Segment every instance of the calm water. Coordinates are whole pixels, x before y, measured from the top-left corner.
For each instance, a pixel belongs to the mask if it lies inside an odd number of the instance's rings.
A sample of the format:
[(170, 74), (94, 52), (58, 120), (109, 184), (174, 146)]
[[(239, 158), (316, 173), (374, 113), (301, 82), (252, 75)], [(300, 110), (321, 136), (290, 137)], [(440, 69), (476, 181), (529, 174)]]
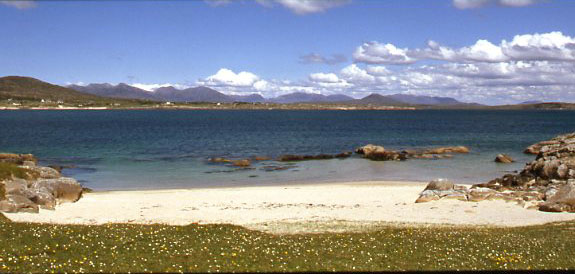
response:
[[(98, 190), (253, 185), (261, 185), (285, 183), (363, 180), (406, 180), (427, 181), (436, 177), (449, 178), (464, 184), (485, 181), (511, 170), (517, 170), (534, 157), (520, 153), (526, 146), (562, 133), (575, 131), (575, 111), (466, 111), (450, 110), (404, 111), (218, 111), (201, 110), (185, 111), (135, 110), (83, 111), (0, 111), (0, 151), (36, 154), (46, 164), (74, 164), (76, 168), (64, 170), (67, 174), (75, 177), (87, 186)], [(472, 153), (445, 160), (412, 160), (404, 162), (373, 162), (355, 157), (350, 159), (300, 162), (283, 171), (264, 171), (261, 166), (279, 164), (274, 162), (257, 163), (254, 170), (233, 171), (229, 166), (209, 164), (205, 159), (212, 157), (243, 158), (256, 155), (276, 157), (282, 154), (340, 153), (368, 143), (380, 144), (390, 149), (403, 149), (464, 144), (472, 149)], [(517, 159), (517, 163), (509, 165), (494, 164), (493, 159), (499, 153), (507, 153)]]

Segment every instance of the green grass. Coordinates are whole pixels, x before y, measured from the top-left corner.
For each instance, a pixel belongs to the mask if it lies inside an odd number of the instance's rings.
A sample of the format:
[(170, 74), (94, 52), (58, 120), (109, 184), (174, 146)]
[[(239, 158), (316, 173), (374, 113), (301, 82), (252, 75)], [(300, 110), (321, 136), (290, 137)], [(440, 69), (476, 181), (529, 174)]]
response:
[(37, 178), (38, 174), (31, 170), (30, 170), (23, 168), (18, 167), (16, 164), (0, 162), (0, 181), (10, 178), (13, 176), (17, 178), (30, 179)]
[(66, 271), (103, 272), (190, 271), (195, 272), (218, 271), (261, 271), (406, 270), (541, 269), (575, 269), (575, 222), (520, 228), (390, 227), (383, 227), (374, 232), (274, 235), (230, 225), (202, 225), (176, 226), (154, 225), (125, 225), (120, 224), (96, 226), (66, 225), (43, 225), (5, 222), (0, 221), (0, 272), (29, 272)]

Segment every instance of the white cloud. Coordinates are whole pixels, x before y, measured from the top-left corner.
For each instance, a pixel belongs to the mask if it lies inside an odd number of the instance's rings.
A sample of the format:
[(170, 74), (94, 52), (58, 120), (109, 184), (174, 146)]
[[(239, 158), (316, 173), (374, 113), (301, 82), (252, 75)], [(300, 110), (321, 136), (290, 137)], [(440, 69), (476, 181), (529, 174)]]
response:
[(245, 87), (250, 87), (254, 85), (258, 80), (260, 80), (258, 76), (250, 72), (243, 71), (236, 73), (231, 70), (224, 68), (222, 68), (215, 74), (208, 77), (203, 80), (200, 80), (200, 83), (204, 85), (215, 86), (222, 86)]
[(341, 6), (349, 3), (349, 0), (275, 0), (275, 2), (297, 14), (301, 15), (315, 13), (323, 12), (329, 9)]
[(535, 4), (536, 3), (541, 1), (538, 0), (453, 0), (453, 4), (456, 8), (461, 9), (467, 9), (480, 8), (488, 5), (495, 4), (500, 6), (509, 7), (523, 7)]
[(5, 1), (0, 1), (0, 4), (4, 5), (18, 9), (28, 9), (36, 7), (36, 2), (33, 0), (7, 0)]
[[(546, 101), (575, 101), (575, 38), (565, 35), (560, 32), (517, 35), (510, 40), (506, 40), (496, 43), (481, 38), (471, 45), (457, 48), (447, 47), (431, 40), (424, 49), (399, 48), (390, 43), (384, 44), (373, 42), (362, 44), (354, 53), (355, 63), (347, 65), (337, 71), (320, 71), (311, 74), (305, 79), (296, 82), (283, 80), (263, 79), (251, 72), (236, 73), (228, 69), (220, 69), (217, 73), (198, 82), (228, 93), (258, 92), (266, 98), (293, 92), (302, 92), (328, 94), (345, 94), (359, 98), (374, 92), (383, 94), (406, 93), (420, 95), (443, 96), (453, 97), (462, 101), (492, 104), (514, 103), (536, 99)], [(439, 60), (434, 62), (413, 63), (422, 60)], [(403, 64), (403, 66), (385, 66), (380, 64)]]
[(564, 35), (560, 32), (549, 32), (551, 33), (518, 35), (509, 42), (504, 40), (501, 44), (501, 47), (504, 54), (515, 60), (552, 60), (575, 61), (575, 38)]
[[(271, 8), (277, 5), (286, 8), (296, 14), (302, 15), (325, 12), (326, 10), (342, 6), (350, 3), (352, 0), (256, 0), (256, 4), (257, 3), (267, 8)], [(227, 5), (235, 1), (227, 0), (203, 0), (211, 6), (216, 7)]]
[(309, 79), (313, 82), (335, 83), (339, 82), (340, 80), (337, 75), (336, 75), (333, 73), (314, 73), (309, 75)]
[(353, 54), (354, 60), (357, 62), (361, 62), (373, 64), (410, 64), (416, 62), (417, 60), (407, 55), (408, 54), (407, 49), (398, 48), (392, 44), (388, 43), (387, 44), (383, 44), (376, 42), (369, 42), (363, 44), (357, 48)]
[(384, 44), (377, 42), (365, 43), (358, 47), (354, 53), (354, 61), (370, 64), (411, 64), (421, 60), (430, 59), (457, 63), (480, 62), (533, 61), (555, 60), (575, 62), (575, 38), (565, 35), (560, 32), (548, 32), (550, 33), (517, 35), (510, 42), (503, 40), (499, 44), (495, 44), (487, 40), (482, 39), (478, 40), (472, 45), (459, 48), (452, 48), (441, 45), (434, 41), (429, 41), (427, 47), (422, 49), (418, 49), (398, 48), (391, 43)]

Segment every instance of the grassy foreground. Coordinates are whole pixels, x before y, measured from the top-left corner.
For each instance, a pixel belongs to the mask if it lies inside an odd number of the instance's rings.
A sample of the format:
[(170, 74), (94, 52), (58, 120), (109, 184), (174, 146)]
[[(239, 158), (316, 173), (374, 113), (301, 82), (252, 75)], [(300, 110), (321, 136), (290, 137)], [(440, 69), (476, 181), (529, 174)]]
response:
[(182, 226), (146, 225), (123, 225), (119, 224), (98, 226), (64, 225), (46, 225), (11, 223), (0, 214), (0, 272), (92, 272), (201, 271), (285, 271), (382, 270), (427, 270), (448, 269), (452, 270), (493, 269), (575, 269), (575, 223), (571, 222), (521, 228), (457, 228), (449, 227), (417, 228), (383, 227), (376, 232), (281, 235), (273, 235), (229, 225), (196, 225)]

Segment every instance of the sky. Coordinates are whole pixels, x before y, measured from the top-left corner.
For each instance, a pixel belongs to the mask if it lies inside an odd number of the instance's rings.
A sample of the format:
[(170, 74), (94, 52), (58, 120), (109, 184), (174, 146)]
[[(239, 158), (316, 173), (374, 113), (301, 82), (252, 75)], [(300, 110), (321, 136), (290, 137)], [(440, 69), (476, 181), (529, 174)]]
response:
[(517, 103), (530, 100), (575, 102), (575, 1), (566, 0), (319, 0), (189, 1), (185, 0), (129, 1), (39, 1), (0, 1), (0, 76), (14, 75), (29, 76), (55, 84), (126, 83), (151, 91), (158, 87), (171, 85), (181, 88), (204, 85), (228, 94), (243, 94), (256, 93), (269, 97), (295, 92), (330, 94), (345, 94), (359, 99), (374, 92), (384, 95), (397, 93), (452, 97), (462, 101), (489, 104)]

